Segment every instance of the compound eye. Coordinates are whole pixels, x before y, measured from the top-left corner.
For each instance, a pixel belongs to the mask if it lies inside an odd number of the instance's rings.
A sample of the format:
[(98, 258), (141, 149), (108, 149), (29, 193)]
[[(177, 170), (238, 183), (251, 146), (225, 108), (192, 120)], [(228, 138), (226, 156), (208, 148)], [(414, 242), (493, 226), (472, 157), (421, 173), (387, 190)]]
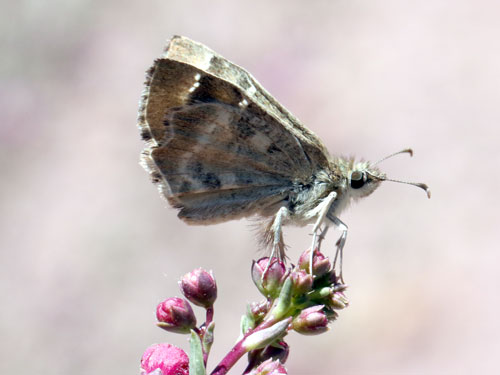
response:
[(364, 186), (366, 179), (364, 173), (363, 173), (359, 171), (354, 171), (351, 175), (351, 180), (350, 184), (351, 188), (356, 189), (362, 188)]

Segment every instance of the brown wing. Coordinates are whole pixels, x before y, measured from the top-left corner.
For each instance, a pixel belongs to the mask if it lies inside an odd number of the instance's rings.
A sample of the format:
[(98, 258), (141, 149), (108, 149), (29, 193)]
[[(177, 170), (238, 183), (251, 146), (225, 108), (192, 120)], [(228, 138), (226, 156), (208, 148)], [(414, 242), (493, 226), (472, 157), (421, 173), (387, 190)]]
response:
[[(164, 58), (158, 59), (149, 71), (139, 117), (139, 126), (148, 145), (143, 154), (144, 163), (163, 194), (174, 207), (181, 209), (179, 216), (186, 221), (201, 224), (228, 220), (256, 214), (273, 215), (280, 202), (292, 192), (296, 183), (307, 183), (314, 171), (328, 157), (323, 151), (321, 143), (312, 145), (307, 142), (310, 131), (303, 135), (300, 123), (298, 132), (290, 128), (279, 114), (266, 111), (254, 101), (256, 92), (263, 96), (261, 86), (248, 86), (246, 91), (241, 86), (194, 66), (206, 64), (201, 61), (208, 49), (191, 41), (190, 48), (181, 51), (179, 46), (184, 47), (186, 42), (184, 38), (173, 38)], [(232, 72), (236, 77), (235, 66), (222, 68), (220, 63), (229, 64), (224, 59), (212, 69)], [(191, 63), (178, 61), (170, 56), (190, 57)], [(247, 73), (236, 67), (243, 76), (249, 77)]]
[(174, 36), (168, 44), (162, 57), (191, 65), (221, 80), (231, 84), (246, 96), (249, 100), (279, 121), (283, 127), (293, 134), (299, 141), (315, 167), (324, 167), (329, 158), (328, 151), (319, 138), (287, 110), (270, 94), (258, 83), (252, 75), (242, 68), (221, 56), (202, 44), (193, 41), (186, 37)]

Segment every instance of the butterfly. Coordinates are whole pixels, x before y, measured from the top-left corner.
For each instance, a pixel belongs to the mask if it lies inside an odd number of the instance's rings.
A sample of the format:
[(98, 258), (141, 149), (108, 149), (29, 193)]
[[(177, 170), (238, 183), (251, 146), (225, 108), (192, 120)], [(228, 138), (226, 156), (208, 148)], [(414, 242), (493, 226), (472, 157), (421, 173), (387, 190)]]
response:
[(322, 141), (279, 103), (246, 71), (203, 45), (181, 36), (173, 36), (163, 53), (148, 71), (139, 109), (138, 126), (146, 146), (142, 153), (142, 164), (171, 206), (179, 210), (178, 217), (189, 224), (211, 224), (255, 216), (263, 221), (261, 233), (262, 243), (271, 249), (271, 257), (284, 258), (286, 253), (281, 227), (288, 224), (299, 225), (313, 224), (312, 249), (319, 248), (328, 228), (333, 224), (342, 231), (337, 252), (341, 256), (347, 236), (347, 226), (338, 217), (350, 203), (373, 193), (382, 181), (394, 181), (414, 185), (425, 190), (430, 198), (430, 189), (424, 184), (389, 179), (377, 167), (379, 162), (400, 153), (412, 153), (411, 149), (402, 150), (374, 163), (330, 155)]

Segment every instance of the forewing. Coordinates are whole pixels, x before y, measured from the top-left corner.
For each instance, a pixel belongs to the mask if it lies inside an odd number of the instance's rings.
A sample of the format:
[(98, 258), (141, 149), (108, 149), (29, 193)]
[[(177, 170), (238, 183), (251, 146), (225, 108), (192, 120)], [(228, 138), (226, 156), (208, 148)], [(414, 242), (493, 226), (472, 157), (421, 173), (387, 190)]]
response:
[(246, 95), (251, 102), (279, 121), (281, 125), (298, 139), (311, 162), (312, 166), (319, 169), (324, 168), (329, 162), (329, 154), (322, 142), (315, 134), (303, 125), (269, 93), (264, 89), (250, 73), (216, 53), (204, 45), (193, 41), (186, 37), (174, 36), (165, 50), (164, 57), (191, 65), (211, 75), (229, 83)]
[[(255, 102), (248, 91), (228, 80), (223, 79), (197, 67), (206, 53), (193, 48), (201, 46), (193, 44), (192, 48), (180, 53), (174, 38), (164, 58), (158, 59), (149, 71), (139, 117), (139, 124), (143, 137), (148, 143), (143, 159), (155, 182), (159, 184), (160, 190), (174, 207), (181, 209), (179, 216), (187, 221), (197, 223), (213, 223), (255, 214), (268, 215), (273, 214), (277, 205), (289, 195), (295, 183), (306, 183), (318, 165), (318, 158), (328, 158), (319, 147), (311, 154), (311, 147), (300, 133), (293, 131), (274, 114), (267, 112)], [(171, 52), (183, 57), (191, 53), (191, 63), (179, 61), (170, 57)], [(178, 41), (186, 41), (182, 37)]]

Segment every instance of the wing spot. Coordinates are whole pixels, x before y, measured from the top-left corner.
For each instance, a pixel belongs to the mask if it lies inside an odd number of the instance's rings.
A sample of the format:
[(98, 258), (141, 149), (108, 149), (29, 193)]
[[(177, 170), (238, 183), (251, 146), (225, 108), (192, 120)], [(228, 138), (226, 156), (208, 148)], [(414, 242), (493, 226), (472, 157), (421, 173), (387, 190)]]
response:
[(242, 117), (238, 120), (237, 124), (238, 136), (243, 139), (245, 139), (255, 135), (256, 133), (254, 129), (249, 125), (246, 119)]
[(199, 78), (199, 82), (195, 82), (189, 91), (190, 95), (189, 96), (189, 101), (192, 103), (208, 103), (217, 101), (216, 96), (217, 92), (214, 88), (214, 83), (212, 79), (208, 76), (204, 76)]
[(190, 93), (194, 92), (200, 85), (200, 83), (199, 82), (195, 82), (192, 87), (188, 90)]
[(221, 186), (221, 182), (219, 178), (213, 173), (209, 172), (209, 173), (202, 174), (201, 179), (201, 183), (202, 181), (203, 185), (209, 188), (216, 189), (220, 187)]
[(267, 153), (272, 154), (276, 153), (277, 152), (281, 152), (281, 151), (273, 142), (267, 149)]
[(249, 104), (247, 100), (245, 99), (244, 99), (238, 103), (239, 107), (244, 108), (246, 108), (248, 105)]

